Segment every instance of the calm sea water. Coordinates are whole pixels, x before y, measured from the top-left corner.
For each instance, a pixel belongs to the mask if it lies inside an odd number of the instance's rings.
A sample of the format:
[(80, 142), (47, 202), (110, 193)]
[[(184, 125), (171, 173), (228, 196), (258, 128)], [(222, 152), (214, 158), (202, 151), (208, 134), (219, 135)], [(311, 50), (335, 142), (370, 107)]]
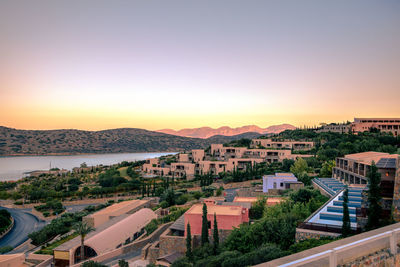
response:
[(102, 164), (107, 165), (115, 164), (124, 161), (134, 161), (157, 157), (169, 154), (175, 154), (172, 152), (161, 152), (157, 153), (126, 153), (104, 154), (85, 155), (65, 156), (29, 156), (7, 157), (0, 157), (0, 181), (11, 180), (16, 180), (23, 177), (24, 173), (39, 170), (49, 170), (51, 164), (51, 168), (55, 168), (71, 170), (75, 167), (79, 167), (84, 162), (89, 166), (94, 166)]

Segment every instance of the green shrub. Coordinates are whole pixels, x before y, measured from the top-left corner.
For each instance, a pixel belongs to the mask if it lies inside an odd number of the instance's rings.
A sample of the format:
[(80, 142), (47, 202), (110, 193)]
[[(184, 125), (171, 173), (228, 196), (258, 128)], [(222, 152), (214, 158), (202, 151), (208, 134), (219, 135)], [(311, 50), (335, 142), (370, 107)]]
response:
[(177, 206), (178, 205), (182, 205), (186, 203), (188, 201), (189, 197), (187, 194), (182, 194), (184, 195), (179, 196), (176, 201)]
[(157, 219), (152, 219), (150, 223), (145, 226), (145, 229), (147, 233), (147, 235), (149, 235), (155, 231), (158, 227), (159, 223)]
[(295, 243), (289, 247), (289, 252), (290, 250), (291, 254), (297, 253), (305, 250), (310, 249), (314, 247), (320, 246), (331, 242), (336, 240), (338, 239), (330, 238), (323, 238), (319, 239), (309, 239)]
[(2, 246), (4, 247), (0, 247), (0, 254), (4, 254), (13, 250), (13, 247), (11, 246)]
[(163, 201), (160, 203), (160, 207), (164, 209), (169, 207), (169, 205), (167, 201)]

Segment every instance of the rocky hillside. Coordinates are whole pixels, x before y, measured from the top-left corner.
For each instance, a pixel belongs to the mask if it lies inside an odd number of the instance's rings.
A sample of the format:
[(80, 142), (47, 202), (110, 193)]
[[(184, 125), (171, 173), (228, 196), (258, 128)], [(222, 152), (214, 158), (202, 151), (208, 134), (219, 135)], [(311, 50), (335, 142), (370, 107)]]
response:
[(209, 127), (205, 127), (188, 129), (184, 129), (176, 131), (171, 129), (166, 129), (158, 130), (158, 132), (180, 136), (196, 138), (208, 138), (215, 135), (232, 136), (250, 132), (262, 134), (272, 134), (279, 133), (286, 130), (293, 130), (297, 127), (289, 124), (282, 124), (280, 125), (276, 125), (270, 126), (266, 128), (261, 128), (255, 125), (251, 125), (235, 128), (233, 128), (226, 126), (215, 129)]
[(35, 155), (58, 154), (105, 153), (134, 152), (179, 151), (206, 147), (213, 143), (224, 143), (243, 138), (254, 138), (260, 135), (257, 133), (249, 133), (233, 136), (214, 136), (207, 139), (191, 138), (178, 136), (157, 132), (133, 128), (128, 128), (99, 131), (65, 130), (19, 130), (0, 126), (0, 155)]

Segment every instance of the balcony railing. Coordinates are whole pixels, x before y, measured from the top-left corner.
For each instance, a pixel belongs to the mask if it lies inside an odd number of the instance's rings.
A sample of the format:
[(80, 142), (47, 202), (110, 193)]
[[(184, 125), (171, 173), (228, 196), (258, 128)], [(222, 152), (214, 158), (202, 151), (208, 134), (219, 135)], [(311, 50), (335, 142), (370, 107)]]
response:
[[(398, 244), (400, 228), (396, 228), (391, 230), (374, 234), (350, 243), (328, 249), (324, 251), (307, 256), (302, 257), (293, 261), (279, 264), (280, 267), (308, 266), (320, 265), (322, 259), (324, 261), (323, 266), (335, 267), (352, 261), (358, 258), (368, 255), (386, 248), (390, 249), (390, 254), (394, 255), (398, 254)], [(305, 254), (304, 250), (301, 254)], [(354, 241), (354, 237), (352, 237)]]

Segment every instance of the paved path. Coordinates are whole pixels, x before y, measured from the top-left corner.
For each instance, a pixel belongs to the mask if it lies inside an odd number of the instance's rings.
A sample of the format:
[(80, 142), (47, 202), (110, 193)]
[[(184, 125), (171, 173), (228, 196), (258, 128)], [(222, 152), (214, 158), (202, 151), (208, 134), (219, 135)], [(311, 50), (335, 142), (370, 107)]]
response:
[(83, 204), (71, 205), (67, 205), (65, 206), (66, 210), (66, 212), (72, 213), (81, 211), (85, 209), (86, 207), (91, 206), (97, 206), (103, 203), (91, 203), (89, 204)]
[(40, 220), (35, 216), (28, 212), (30, 210), (14, 209), (0, 207), (7, 210), (8, 210), (14, 219), (14, 226), (12, 230), (5, 236), (0, 240), (0, 247), (9, 246), (16, 247), (25, 242), (28, 238), (28, 234), (39, 230), (45, 226), (47, 222)]

